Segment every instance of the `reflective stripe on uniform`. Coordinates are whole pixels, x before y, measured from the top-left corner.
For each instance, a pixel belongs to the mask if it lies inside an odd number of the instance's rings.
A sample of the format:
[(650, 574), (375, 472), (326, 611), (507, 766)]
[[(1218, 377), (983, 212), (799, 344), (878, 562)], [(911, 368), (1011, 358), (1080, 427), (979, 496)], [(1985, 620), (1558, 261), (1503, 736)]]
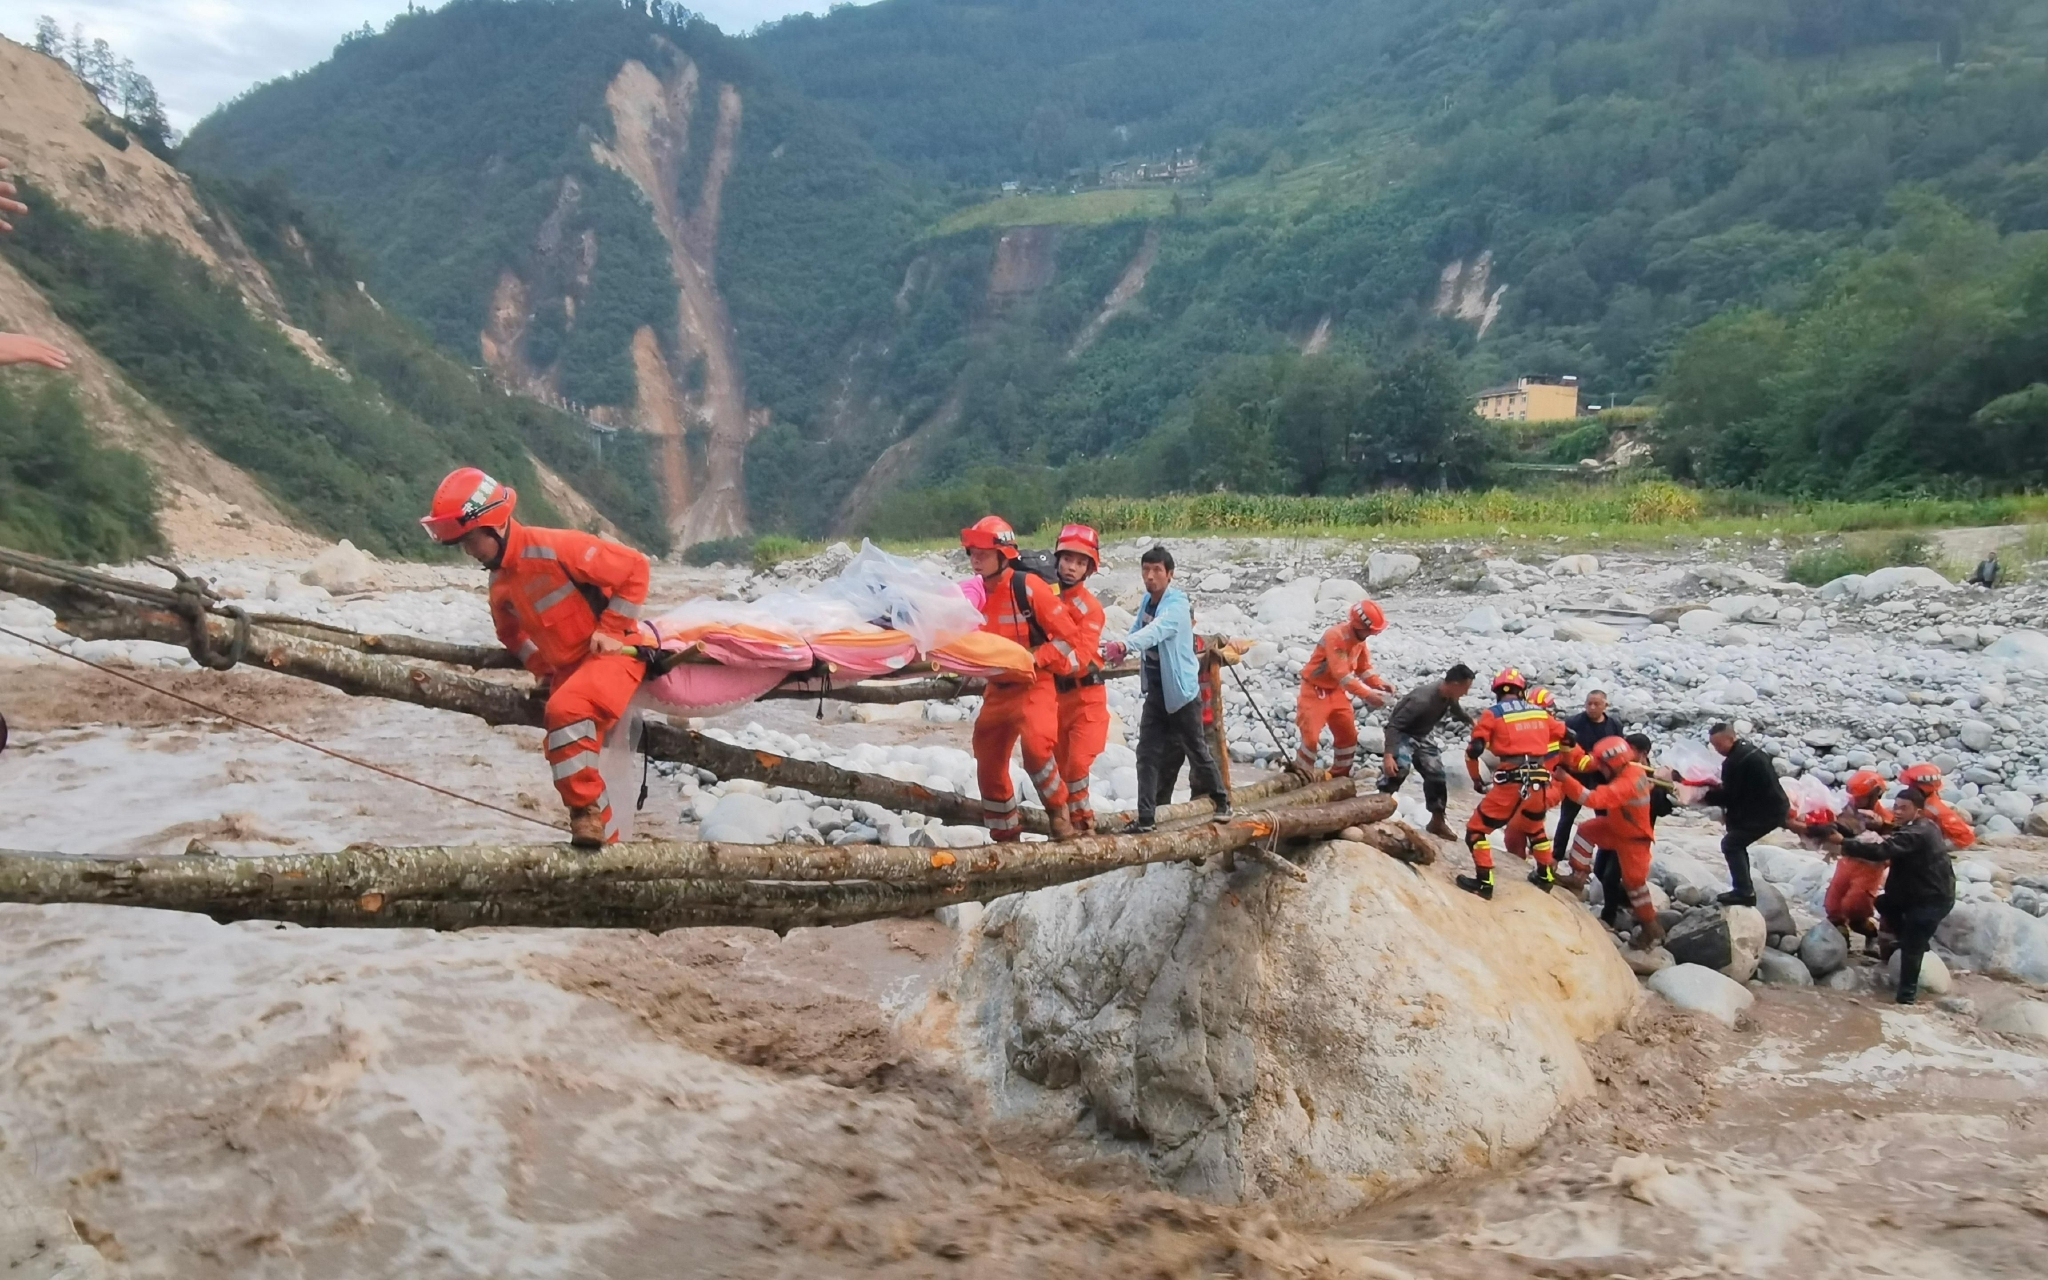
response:
[(605, 835), (608, 842), (617, 838), (619, 831), (617, 820), (610, 803), (607, 790), (601, 790), (593, 805), (603, 816)]
[(546, 737), (544, 750), (552, 751), (570, 745), (582, 739), (597, 740), (597, 730), (594, 720), (586, 718), (551, 731)]
[(596, 751), (584, 750), (552, 764), (552, 778), (558, 782), (570, 777), (584, 770), (597, 768), (599, 757)]
[(985, 811), (992, 812), (1007, 812), (1016, 810), (1020, 803), (1019, 798), (1013, 797), (1006, 800), (1000, 800), (984, 798), (982, 802)]
[(626, 600), (620, 597), (611, 597), (606, 603), (606, 611), (631, 619), (638, 620), (643, 616), (643, 606)]
[(530, 544), (522, 550), (521, 557), (535, 559), (558, 560), (558, 555), (555, 549), (549, 546), (534, 544)]
[(522, 662), (535, 656), (539, 650), (537, 645), (532, 639), (524, 639), (520, 644), (515, 652), (516, 655)]
[(575, 594), (576, 588), (573, 583), (564, 583), (561, 587), (535, 602), (534, 607), (536, 613), (544, 613)]
[(1073, 648), (1063, 640), (1052, 640), (1052, 647), (1071, 663), (1076, 662), (1076, 654)]

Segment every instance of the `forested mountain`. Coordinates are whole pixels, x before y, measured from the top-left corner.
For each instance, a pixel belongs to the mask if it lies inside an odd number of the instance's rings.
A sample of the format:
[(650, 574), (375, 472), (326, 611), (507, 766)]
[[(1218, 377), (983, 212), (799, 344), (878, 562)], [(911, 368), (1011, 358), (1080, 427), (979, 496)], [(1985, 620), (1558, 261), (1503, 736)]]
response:
[[(879, 0), (729, 38), (671, 7), (600, 0), (459, 0), (348, 43), (316, 70), (254, 91), (196, 129), (185, 162), (247, 178), (274, 171), (341, 224), (372, 265), (372, 287), (516, 386), (597, 406), (596, 416), (654, 434), (670, 524), (686, 541), (754, 528), (933, 531), (982, 503), (1040, 511), (1070, 492), (1217, 486), (1316, 491), (1483, 480), (1498, 439), (1467, 424), (1463, 396), (1521, 373), (1575, 374), (1600, 404), (1670, 399), (1662, 457), (1674, 470), (1716, 481), (1816, 490), (2040, 484), (2048, 461), (1960, 445), (2013, 437), (2048, 369), (2036, 294), (2009, 282), (2033, 269), (2048, 208), (2048, 0)], [(2006, 280), (1947, 345), (1938, 396), (1918, 377), (1885, 376), (1911, 329), (1849, 324), (1866, 348), (1791, 340), (1769, 362), (1717, 367), (1739, 335), (1839, 330), (1883, 278), (1896, 315), (1951, 300), (1953, 278), (1926, 256), (1965, 241), (1972, 281)], [(1718, 367), (1750, 392), (1702, 401)], [(629, 161), (639, 136), (654, 139), (649, 181)]]

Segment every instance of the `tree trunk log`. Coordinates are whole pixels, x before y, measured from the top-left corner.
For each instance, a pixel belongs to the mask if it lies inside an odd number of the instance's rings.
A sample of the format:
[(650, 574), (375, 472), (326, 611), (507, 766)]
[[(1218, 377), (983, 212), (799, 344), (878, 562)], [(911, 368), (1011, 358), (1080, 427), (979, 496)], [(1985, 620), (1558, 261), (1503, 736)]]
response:
[(718, 845), (698, 842), (641, 842), (581, 854), (561, 845), (386, 848), (359, 845), (335, 854), (250, 858), (193, 855), (115, 860), (0, 852), (0, 901), (118, 905), (197, 912), (219, 920), (274, 920), (310, 926), (464, 928), (508, 925), (662, 930), (696, 924), (787, 929), (924, 913), (949, 902), (982, 901), (1148, 863), (1196, 860), (1268, 840), (1318, 837), (1387, 817), (1393, 800), (1376, 795), (1332, 804), (1286, 808), (1178, 831), (943, 851), (917, 848)]
[[(521, 676), (490, 678), (422, 660), (408, 660), (300, 633), (327, 628), (293, 622), (289, 629), (252, 619), (243, 663), (328, 685), (351, 695), (383, 698), (472, 715), (494, 725), (542, 726), (546, 696)], [(649, 757), (704, 768), (723, 779), (743, 779), (933, 816), (951, 825), (982, 825), (984, 814), (978, 800), (955, 793), (741, 747), (665, 721), (646, 721), (640, 747)], [(38, 601), (54, 611), (65, 630), (84, 639), (147, 640), (186, 648), (190, 636), (186, 619), (169, 609), (129, 600), (7, 562), (0, 562), (0, 589)], [(1233, 792), (1233, 804), (1253, 804), (1301, 787), (1300, 781), (1283, 775)], [(1157, 820), (1169, 822), (1213, 812), (1213, 803), (1204, 798), (1160, 809)], [(227, 652), (236, 629), (231, 619), (208, 616), (208, 632), (214, 652)], [(1024, 830), (1040, 834), (1050, 831), (1044, 810), (1027, 806), (1020, 811)], [(1122, 813), (1102, 821), (1102, 830), (1123, 830), (1134, 818)], [(380, 638), (376, 646), (387, 646), (397, 638)]]

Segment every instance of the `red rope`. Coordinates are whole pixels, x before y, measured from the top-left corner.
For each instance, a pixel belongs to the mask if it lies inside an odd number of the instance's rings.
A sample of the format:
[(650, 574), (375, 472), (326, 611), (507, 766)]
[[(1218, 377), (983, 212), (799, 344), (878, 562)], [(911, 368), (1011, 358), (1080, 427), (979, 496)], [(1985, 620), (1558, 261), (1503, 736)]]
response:
[(448, 798), (558, 831), (566, 829), (559, 824), (489, 802), (464, 795), (320, 745), (273, 727), (246, 718), (177, 693), (162, 689), (89, 659), (1, 626), (0, 633), (82, 664), (104, 674), (135, 685), (158, 695), (176, 700), (199, 710), (354, 766), (422, 788)]

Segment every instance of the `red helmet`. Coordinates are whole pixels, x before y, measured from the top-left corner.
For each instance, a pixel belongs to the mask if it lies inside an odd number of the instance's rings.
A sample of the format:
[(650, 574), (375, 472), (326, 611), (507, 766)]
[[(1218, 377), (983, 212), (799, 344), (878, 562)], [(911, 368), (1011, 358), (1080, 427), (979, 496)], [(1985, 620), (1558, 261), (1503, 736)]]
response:
[(998, 516), (990, 515), (983, 518), (970, 527), (961, 531), (961, 543), (965, 548), (996, 550), (1006, 559), (1014, 559), (1019, 555), (1015, 532), (1010, 524)]
[(1503, 669), (1494, 677), (1491, 686), (1494, 693), (1499, 694), (1509, 689), (1520, 691), (1527, 688), (1527, 680), (1516, 666)]
[(1385, 631), (1387, 624), (1384, 612), (1375, 601), (1364, 599), (1353, 604), (1349, 611), (1349, 621), (1353, 629), (1362, 632), (1369, 637)]
[(1852, 800), (1862, 801), (1870, 799), (1882, 793), (1886, 785), (1884, 777), (1873, 769), (1865, 769), (1857, 772), (1848, 779), (1845, 785), (1845, 790)]
[(1555, 698), (1547, 688), (1538, 687), (1528, 692), (1526, 700), (1533, 706), (1548, 709), (1555, 706)]
[(1081, 524), (1067, 524), (1061, 530), (1055, 545), (1055, 553), (1068, 552), (1084, 555), (1089, 559), (1092, 571), (1099, 568), (1101, 563), (1099, 536), (1094, 528)]
[(1901, 783), (1907, 786), (1916, 788), (1931, 795), (1939, 791), (1942, 787), (1944, 781), (1942, 771), (1930, 761), (1909, 766), (1900, 776)]
[(1611, 737), (1603, 740), (1595, 749), (1594, 758), (1598, 762), (1607, 766), (1634, 759), (1634, 750), (1624, 738)]
[(434, 541), (446, 544), (458, 541), (469, 532), (482, 528), (494, 530), (502, 537), (510, 522), (517, 500), (516, 490), (499, 483), (477, 467), (464, 467), (451, 472), (439, 485), (432, 500), (429, 514), (419, 522)]

